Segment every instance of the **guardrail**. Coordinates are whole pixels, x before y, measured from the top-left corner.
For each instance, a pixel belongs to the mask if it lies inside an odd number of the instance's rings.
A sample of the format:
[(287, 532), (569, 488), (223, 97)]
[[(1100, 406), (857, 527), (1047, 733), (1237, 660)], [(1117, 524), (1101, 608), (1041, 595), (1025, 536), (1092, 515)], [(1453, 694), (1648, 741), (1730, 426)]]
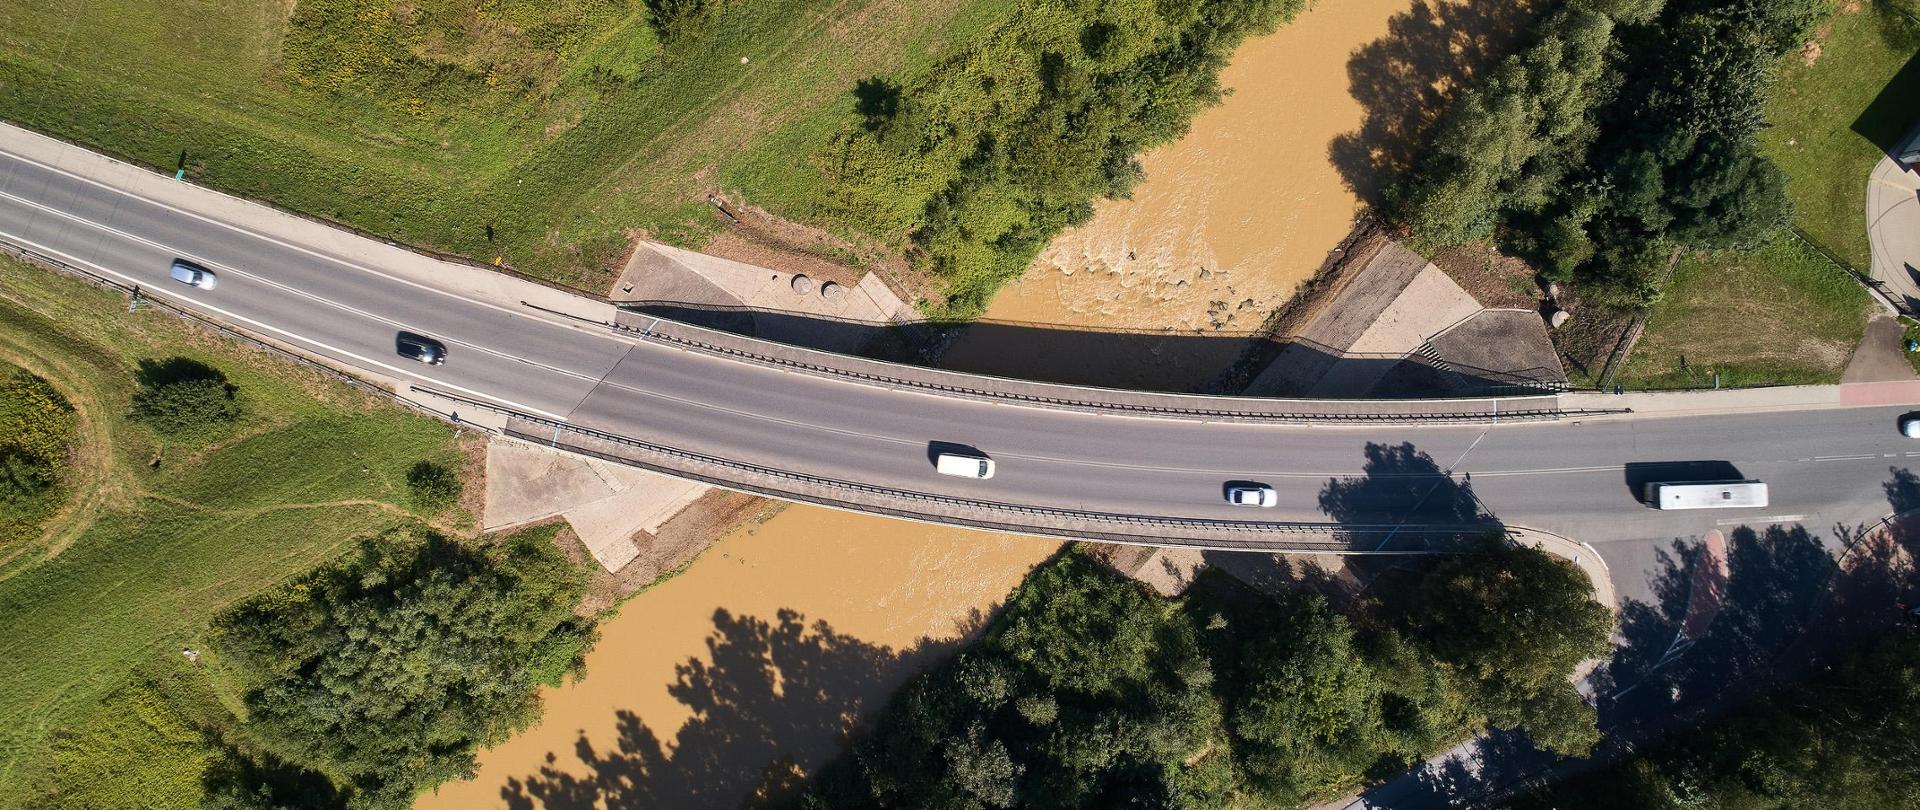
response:
[[(955, 525), (998, 532), (1137, 545), (1174, 546), (1216, 550), (1314, 553), (1348, 555), (1405, 555), (1425, 551), (1362, 549), (1336, 537), (1356, 539), (1388, 535), (1456, 535), (1474, 530), (1473, 526), (1365, 525), (1299, 521), (1238, 521), (1109, 513), (971, 499), (835, 479), (732, 460), (517, 411), (481, 400), (418, 386), (421, 393), (508, 416), (503, 434), (523, 441), (755, 495), (922, 522)], [(902, 502), (940, 508), (911, 509), (884, 501)], [(1026, 520), (995, 520), (982, 515), (1030, 518)], [(1306, 536), (1326, 536), (1328, 540), (1309, 540)], [(1187, 536), (1204, 531), (1214, 536)]]
[(483, 426), (457, 420), (408, 399), (387, 388), (300, 353), (291, 350), (161, 298), (142, 295), (140, 285), (131, 285), (96, 273), (0, 237), (0, 252), (104, 289), (115, 290), (129, 295), (134, 305), (144, 304), (155, 307), (172, 315), (320, 373), (332, 379), (420, 414), (456, 424), (461, 427), (485, 430)]
[[(841, 378), (885, 387), (920, 390), (973, 399), (1037, 405), (1087, 412), (1124, 413), (1213, 421), (1243, 421), (1301, 423), (1363, 423), (1425, 422), (1444, 424), (1475, 424), (1514, 421), (1549, 421), (1572, 417), (1626, 414), (1630, 409), (1568, 409), (1524, 407), (1502, 411), (1497, 399), (1483, 400), (1493, 403), (1490, 411), (1440, 411), (1368, 412), (1356, 409), (1336, 408), (1324, 411), (1238, 410), (1219, 408), (1179, 407), (1108, 400), (1077, 399), (979, 387), (867, 372), (828, 364), (808, 362), (681, 335), (614, 322), (596, 321), (523, 301), (527, 307), (574, 320), (595, 324), (636, 338), (666, 342), (692, 350), (764, 365)], [(698, 326), (647, 316), (676, 327), (704, 329)], [(1519, 399), (1536, 402), (1552, 395), (1539, 392)], [(1236, 398), (1192, 395), (1168, 395), (1187, 398), (1232, 400)], [(954, 374), (940, 369), (913, 367), (931, 374)]]
[[(1334, 523), (1233, 521), (1107, 513), (976, 500), (839, 480), (720, 458), (524, 413), (489, 402), (421, 386), (412, 387), (423, 394), (504, 415), (510, 419), (502, 434), (533, 443), (760, 496), (916, 521), (961, 526), (997, 532), (1136, 545), (1185, 547), (1210, 550), (1311, 553), (1349, 555), (1397, 555), (1429, 553), (1425, 550), (1371, 550), (1330, 538), (1359, 538), (1383, 535), (1456, 535), (1473, 527), (1408, 525), (1351, 525)], [(144, 303), (424, 415), (466, 427), (480, 427), (426, 407), (384, 387), (161, 298), (142, 296), (139, 285), (130, 285), (2, 239), (0, 251), (103, 288), (127, 293), (136, 304)], [(560, 442), (561, 434), (682, 461), (679, 466), (595, 448), (577, 441)], [(690, 463), (801, 486), (781, 487), (689, 468)], [(877, 502), (889, 499), (978, 514), (939, 514)], [(980, 514), (1046, 519), (1038, 522), (987, 519)], [(1179, 536), (1203, 530), (1241, 536), (1217, 537)], [(514, 427), (515, 422), (541, 427), (539, 432)], [(1082, 528), (1060, 525), (1077, 521), (1095, 525)], [(868, 496), (865, 501), (833, 495)]]

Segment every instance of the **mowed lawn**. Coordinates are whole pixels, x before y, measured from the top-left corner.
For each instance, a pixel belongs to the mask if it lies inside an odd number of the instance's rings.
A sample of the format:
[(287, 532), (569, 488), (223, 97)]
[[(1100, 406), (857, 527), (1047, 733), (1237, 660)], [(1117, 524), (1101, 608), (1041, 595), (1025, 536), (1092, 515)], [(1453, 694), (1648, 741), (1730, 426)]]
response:
[[(1631, 387), (1683, 387), (1711, 385), (1717, 369), (1722, 386), (1836, 382), (1863, 334), (1868, 311), (1865, 292), (1813, 249), (1786, 234), (1759, 250), (1685, 256), (1616, 382)], [(1910, 23), (1885, 0), (1881, 3), (1843, 2), (1820, 31), (1818, 56), (1808, 65), (1805, 52), (1790, 55), (1781, 63), (1766, 114), (1771, 126), (1760, 133), (1763, 149), (1787, 173), (1795, 227), (1814, 244), (1863, 272), (1870, 266), (1864, 207), (1870, 169), (1885, 155), (1879, 143), (1889, 143), (1920, 118), (1920, 21)]]
[[(79, 418), (76, 458), (69, 469), (71, 499), (38, 537), (17, 539), (0, 550), (0, 634), (8, 649), (0, 662), (0, 807), (27, 804), (28, 764), (44, 754), (54, 729), (116, 715), (96, 708), (110, 693), (122, 696), (134, 668), (181, 656), (217, 609), (326, 560), (352, 538), (410, 519), (458, 527), (471, 522), (462, 512), (427, 515), (409, 503), (405, 471), (421, 459), (457, 464), (461, 458), (451, 429), (286, 361), (210, 335), (158, 311), (127, 312), (126, 298), (8, 260), (0, 260), (0, 360), (24, 367), (52, 383), (74, 406)], [(235, 385), (245, 413), (230, 430), (185, 444), (165, 439), (127, 418), (138, 361), (183, 356), (216, 367)]]
[(1653, 307), (1643, 337), (1615, 380), (1628, 388), (1666, 388), (1712, 386), (1716, 371), (1722, 386), (1837, 382), (1862, 335), (1871, 304), (1864, 290), (1839, 268), (1792, 236), (1784, 234), (1759, 250), (1693, 254), (1682, 258), (1667, 289)]
[[(1892, 0), (1847, 0), (1833, 13), (1819, 40), (1819, 53), (1810, 66), (1802, 55), (1789, 56), (1782, 64), (1766, 114), (1771, 126), (1760, 133), (1763, 147), (1788, 175), (1788, 190), (1795, 207), (1795, 224), (1814, 241), (1863, 272), (1871, 266), (1865, 219), (1865, 189), (1872, 168), (1909, 128), (1920, 121), (1920, 19), (1905, 16)], [(1905, 1), (1908, 13), (1920, 13), (1920, 2)]]
[(745, 154), (762, 166), (770, 149), (797, 166), (856, 116), (853, 89), (865, 77), (908, 74), (991, 26), (1011, 0), (758, 0), (721, 15), (703, 35), (662, 48), (639, 0), (500, 0), (483, 4), (442, 0), (52, 0), (14, 4), (0, 19), (0, 116), (170, 172), (182, 161), (194, 180), (423, 246), (486, 260), (498, 255), (514, 269), (596, 290), (606, 285), (633, 230), (697, 245), (714, 222), (703, 201)]

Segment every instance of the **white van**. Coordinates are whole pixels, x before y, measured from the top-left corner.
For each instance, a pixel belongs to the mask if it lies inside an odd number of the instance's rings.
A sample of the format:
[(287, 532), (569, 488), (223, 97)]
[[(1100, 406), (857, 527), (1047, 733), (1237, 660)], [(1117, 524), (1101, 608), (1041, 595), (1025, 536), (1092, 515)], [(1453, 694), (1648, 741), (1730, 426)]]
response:
[(990, 458), (952, 453), (939, 453), (936, 457), (936, 469), (940, 474), (979, 479), (988, 479), (993, 477), (995, 470), (995, 462)]
[(1693, 483), (1655, 482), (1646, 484), (1644, 492), (1647, 504), (1661, 510), (1674, 510), (1724, 508), (1745, 508), (1766, 507), (1769, 501), (1767, 484), (1757, 481), (1722, 481)]

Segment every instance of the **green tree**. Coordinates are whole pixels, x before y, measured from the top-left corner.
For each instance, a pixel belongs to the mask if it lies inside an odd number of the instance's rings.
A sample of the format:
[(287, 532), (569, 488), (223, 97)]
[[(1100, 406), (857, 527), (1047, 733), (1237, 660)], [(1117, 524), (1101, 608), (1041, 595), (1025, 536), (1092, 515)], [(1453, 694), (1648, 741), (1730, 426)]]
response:
[(1591, 709), (1580, 698), (1568, 678), (1580, 662), (1607, 654), (1613, 623), (1609, 610), (1592, 599), (1592, 587), (1585, 575), (1569, 563), (1532, 548), (1518, 547), (1498, 535), (1483, 538), (1467, 553), (1449, 556), (1427, 568), (1408, 601), (1404, 621), (1446, 670), (1458, 679), (1471, 704), (1498, 728), (1526, 727), (1543, 747), (1571, 754), (1584, 754), (1598, 738)]
[(1631, 760), (1515, 799), (1510, 806), (1524, 810), (1598, 810), (1628, 807), (1662, 810), (1694, 807), (1765, 810), (1842, 807), (1902, 808), (1920, 806), (1920, 750), (1912, 743), (1920, 729), (1920, 637), (1904, 632), (1868, 642), (1831, 671), (1805, 684), (1759, 696), (1702, 726), (1685, 732)]
[(1229, 718), (1234, 735), (1249, 744), (1246, 754), (1249, 772), (1271, 793), (1292, 798), (1306, 798), (1329, 789), (1336, 790), (1358, 779), (1379, 754), (1381, 688), (1371, 669), (1354, 648), (1354, 634), (1342, 617), (1334, 615), (1318, 597), (1301, 602), (1296, 609), (1280, 615), (1247, 645), (1240, 663), (1244, 689)]
[(1164, 620), (1162, 607), (1136, 583), (1102, 575), (1092, 569), (1093, 564), (1076, 555), (1063, 563), (1038, 569), (1011, 599), (1004, 624), (995, 634), (994, 645), (1041, 677), (1052, 689), (1092, 694), (1115, 693), (1128, 684), (1145, 680), (1153, 668), (1156, 639)]
[(236, 605), (217, 618), (212, 640), (243, 681), (250, 730), (279, 758), (330, 775), (356, 807), (405, 807), (419, 789), (471, 774), (475, 749), (504, 739), (538, 717), (537, 686), (558, 684), (567, 673), (576, 672), (593, 636), (591, 625), (571, 612), (585, 588), (585, 576), (538, 533), (517, 535), (502, 545), (479, 550), (422, 530), (400, 529), (363, 541), (354, 556)]
[(1540, 211), (1556, 197), (1569, 172), (1580, 165), (1597, 132), (1593, 122), (1594, 110), (1607, 98), (1614, 23), (1607, 15), (1570, 7), (1543, 22), (1537, 43), (1498, 66), (1485, 81), (1452, 105), (1439, 124), (1419, 164), (1423, 167), (1390, 193), (1390, 206), (1424, 238), (1447, 244), (1488, 237), (1509, 211)]
[(821, 162), (830, 168), (818, 204), (822, 212), (869, 233), (911, 242), (913, 257), (941, 274), (948, 283), (947, 309), (961, 316), (981, 309), (1001, 283), (1019, 274), (1058, 231), (1090, 217), (1093, 199), (1127, 194), (1140, 175), (1135, 154), (1181, 135), (1196, 112), (1220, 98), (1217, 77), (1233, 48), (1247, 36), (1268, 30), (1306, 5), (1300, 0), (1110, 0), (1099, 3), (1018, 2), (994, 30), (971, 47), (942, 59), (912, 81), (870, 80), (855, 92), (860, 121), (841, 133)]
[(1755, 133), (1765, 125), (1763, 113), (1777, 60), (1804, 41), (1829, 6), (1822, 0), (1577, 0), (1542, 21), (1533, 44), (1509, 58), (1453, 104), (1436, 126), (1419, 166), (1388, 193), (1389, 212), (1425, 240), (1442, 245), (1489, 238), (1530, 261), (1549, 278), (1581, 280), (1587, 300), (1637, 305), (1652, 300), (1657, 269), (1676, 248), (1756, 247), (1785, 223), (1790, 215), (1783, 174), (1756, 148)]

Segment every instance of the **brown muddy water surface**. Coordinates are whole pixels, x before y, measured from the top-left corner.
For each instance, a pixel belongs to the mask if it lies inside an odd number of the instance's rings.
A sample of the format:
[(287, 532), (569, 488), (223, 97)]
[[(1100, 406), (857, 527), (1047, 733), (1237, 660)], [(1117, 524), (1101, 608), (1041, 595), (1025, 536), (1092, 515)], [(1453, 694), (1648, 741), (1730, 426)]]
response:
[(565, 809), (738, 807), (756, 794), (786, 790), (834, 755), (847, 722), (873, 713), (911, 675), (946, 655), (997, 606), (1030, 569), (1059, 549), (1056, 543), (793, 506), (758, 527), (734, 531), (704, 553), (687, 571), (631, 599), (601, 626), (601, 638), (588, 657), (586, 680), (544, 692), (545, 712), (540, 725), (481, 755), (478, 779), (449, 784), (416, 803), (419, 810), (514, 807)]
[[(1060, 235), (1018, 282), (1001, 291), (986, 314), (988, 320), (1058, 324), (1095, 329), (1167, 330), (1172, 333), (1227, 335), (1255, 330), (1313, 274), (1351, 228), (1358, 212), (1408, 161), (1414, 133), (1434, 116), (1446, 91), (1503, 52), (1528, 17), (1524, 4), (1494, 0), (1443, 2), (1396, 0), (1324, 0), (1272, 34), (1249, 41), (1236, 52), (1220, 80), (1231, 95), (1196, 118), (1187, 137), (1142, 156), (1145, 177), (1128, 200), (1101, 202), (1091, 222)], [(1161, 387), (1188, 388), (1233, 361), (1243, 340), (1185, 342), (1178, 357), (1169, 357), (1169, 347), (1146, 344), (1135, 354), (1078, 362), (1165, 369), (1170, 376)], [(1032, 347), (1007, 345), (1002, 331), (959, 340), (949, 353), (960, 365), (979, 366), (988, 355), (1029, 355)]]

